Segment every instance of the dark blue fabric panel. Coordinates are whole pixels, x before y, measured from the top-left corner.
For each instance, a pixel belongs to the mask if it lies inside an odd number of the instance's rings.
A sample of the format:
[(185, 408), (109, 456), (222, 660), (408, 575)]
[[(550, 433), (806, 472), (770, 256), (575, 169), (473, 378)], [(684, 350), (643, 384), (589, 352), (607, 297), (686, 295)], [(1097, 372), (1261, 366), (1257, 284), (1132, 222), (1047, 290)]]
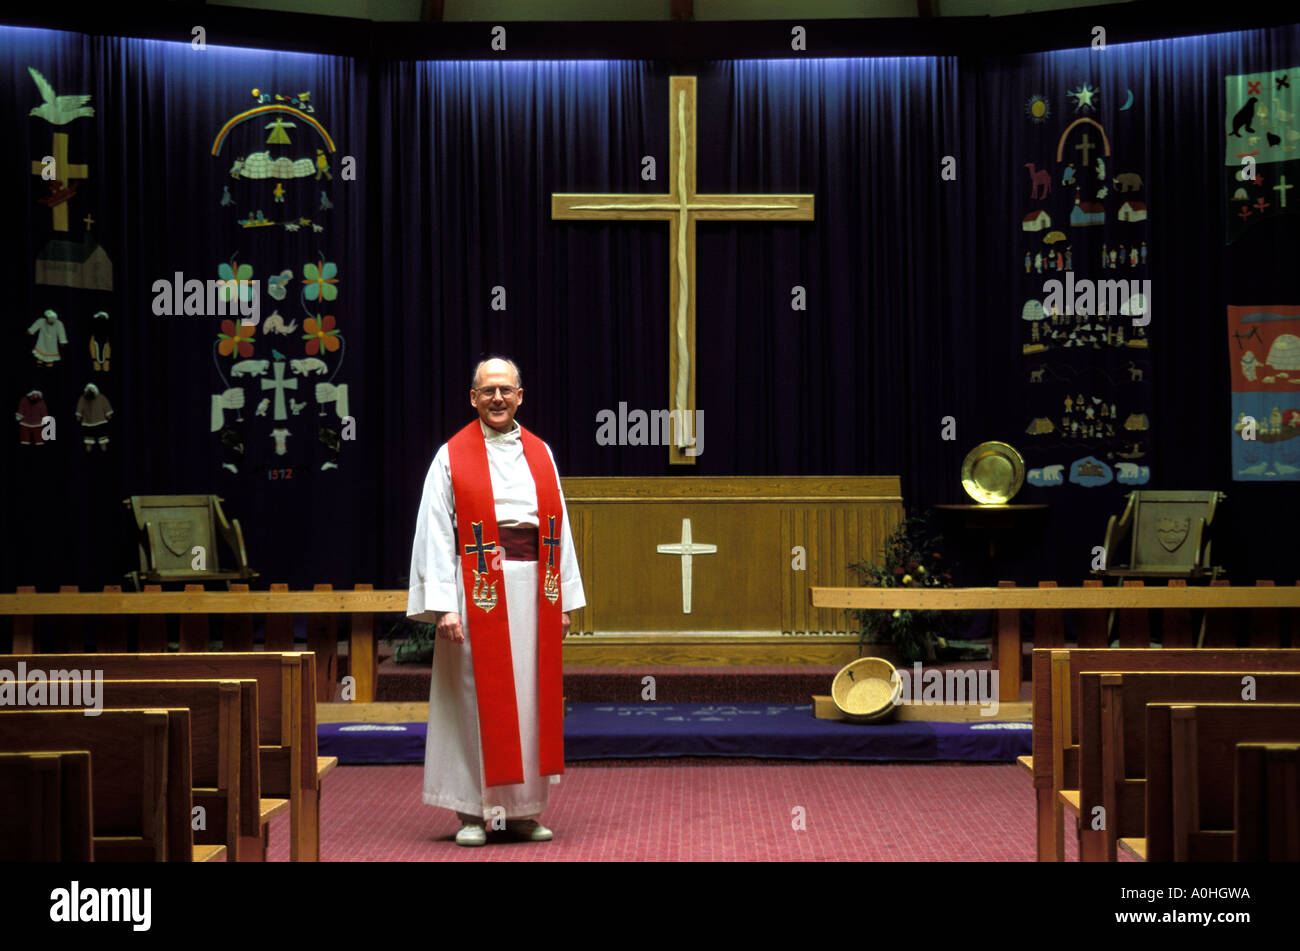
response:
[(390, 724), (364, 723), (334, 723), (318, 725), (318, 755), (324, 757), (337, 756), (341, 765), (363, 765), (387, 763), (420, 763), (424, 762), (427, 731), (427, 724), (423, 722)]
[(934, 760), (936, 748), (934, 724), (913, 722), (872, 726), (814, 719), (809, 705), (741, 703), (726, 705), (641, 705), (571, 704), (565, 723), (565, 757), (574, 760), (618, 757), (724, 756), (739, 757), (767, 756), (811, 760), (828, 758)]
[[(1113, 378), (1135, 411), (1150, 416), (1151, 488), (1214, 487), (1232, 491), (1233, 513), (1213, 551), (1241, 575), (1290, 582), (1294, 557), (1249, 532), (1267, 522), (1281, 539), (1300, 531), (1300, 507), (1284, 504), (1289, 487), (1230, 483), (1225, 305), (1286, 302), (1293, 293), (1297, 216), (1276, 216), (1225, 247), (1224, 76), (1294, 67), (1300, 60), (1300, 27), (1288, 27), (1033, 54), (719, 61), (682, 67), (664, 61), (421, 61), (289, 53), (0, 26), (0, 115), (13, 188), (0, 268), (15, 323), (0, 363), (10, 410), (30, 387), (43, 389), (60, 438), (39, 451), (0, 439), (0, 587), (119, 584), (135, 553), (119, 500), (134, 493), (218, 493), (241, 523), (251, 562), (267, 582), (399, 585), (406, 572), (422, 477), (437, 446), (468, 419), (468, 369), (484, 351), (506, 350), (523, 363), (529, 397), (519, 419), (552, 444), (563, 475), (670, 475), (662, 446), (602, 446), (595, 441), (597, 411), (667, 406), (667, 233), (661, 222), (552, 222), (549, 195), (561, 191), (662, 193), (666, 187), (668, 77), (681, 70), (699, 76), (699, 186), (702, 191), (814, 193), (814, 223), (702, 222), (697, 232), (699, 406), (709, 415), (696, 475), (900, 473), (907, 505), (965, 501), (956, 475), (969, 446), (992, 437), (1027, 446), (1031, 465), (1084, 454), (1081, 442), (1037, 453), (1024, 428), (1067, 391), (1093, 393)], [(1154, 312), (1145, 386), (1128, 382), (1127, 359), (1069, 362), (1085, 377), (1030, 384), (1019, 311), (1043, 275), (1024, 275), (1022, 218), (1033, 206), (1025, 162), (1052, 168), (1054, 220), (1070, 202), (1054, 157), (1061, 119), (1085, 113), (1066, 93), (1087, 83), (1101, 90), (1094, 115), (1115, 138), (1107, 173), (1138, 171), (1145, 182)], [(285, 456), (276, 452), (273, 421), (254, 412), (265, 391), (254, 381), (237, 435), (246, 451), (237, 463), (208, 422), (231, 361), (215, 360), (216, 321), (152, 315), (152, 282), (177, 272), (207, 280), (234, 256), (261, 280), (292, 270), (288, 301), (261, 300), (300, 327), (309, 313), (334, 315), (346, 347), (329, 358), (329, 375), (301, 380)], [(337, 145), (330, 181), (309, 179), (278, 203), (270, 181), (234, 181), (232, 158), (270, 148), (262, 121), (245, 122), (216, 157), (209, 153), (218, 128), (252, 101), (252, 89), (291, 96), (306, 91)], [(34, 259), (56, 234), (31, 165), (53, 150), (53, 134), (68, 134), (69, 160), (91, 168), (69, 205), (69, 240), (81, 239), (84, 216), (115, 267), (113, 292), (34, 285)], [(1053, 503), (1048, 545), (1033, 574), (1077, 584), (1125, 485), (1026, 487), (1019, 501)], [(115, 408), (109, 452), (86, 455), (71, 410), (92, 369), (87, 342), (98, 310), (111, 314), (112, 368), (99, 382)], [(316, 383), (348, 384), (357, 437), (334, 458), (319, 440)], [(55, 127), (28, 112), (41, 101), (27, 67), (39, 69), (60, 95), (91, 94), (95, 115)], [(70, 336), (60, 367), (37, 369), (25, 330), (47, 306), (59, 311)], [(337, 264), (339, 298), (327, 308), (303, 305), (303, 268), (318, 259)], [(324, 221), (324, 230), (240, 229), (235, 219), (252, 211)], [(256, 339), (255, 358), (303, 356), (302, 330)], [(1035, 124), (1025, 111), (1034, 94), (1050, 101), (1052, 122)], [(313, 155), (311, 132), (293, 128), (294, 154)], [(642, 179), (644, 156), (658, 159), (656, 180)], [(791, 309), (793, 287), (805, 289), (808, 310)], [(939, 437), (947, 415), (958, 423), (955, 441)], [(493, 287), (505, 288), (506, 310), (492, 309)], [(940, 178), (945, 156), (955, 159), (956, 180)], [(342, 177), (344, 157), (355, 159), (355, 180)]]
[[(1000, 722), (960, 723), (897, 721), (879, 726), (814, 719), (809, 705), (747, 703), (724, 705), (696, 704), (621, 705), (580, 703), (568, 705), (565, 722), (565, 757), (571, 761), (617, 758), (664, 758), (688, 756), (774, 758), (805, 760), (838, 759), (869, 761), (925, 761), (948, 760), (1007, 762), (1030, 752), (1029, 724)], [(318, 730), (320, 756), (338, 756), (342, 764), (423, 762), (426, 723), (399, 724), (322, 724)]]

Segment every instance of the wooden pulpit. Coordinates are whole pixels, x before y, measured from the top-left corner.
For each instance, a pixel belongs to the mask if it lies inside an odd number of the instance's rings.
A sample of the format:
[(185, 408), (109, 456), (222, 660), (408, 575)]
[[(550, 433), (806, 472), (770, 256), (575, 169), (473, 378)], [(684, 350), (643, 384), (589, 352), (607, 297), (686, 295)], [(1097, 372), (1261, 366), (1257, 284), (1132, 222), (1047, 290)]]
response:
[(849, 565), (860, 559), (879, 559), (885, 538), (903, 518), (900, 482), (897, 476), (823, 477), (735, 477), (668, 478), (570, 477), (562, 480), (588, 605), (573, 616), (575, 633), (752, 632), (802, 634), (851, 633), (856, 627), (843, 610), (817, 609), (809, 605), (808, 590), (811, 585), (856, 586), (861, 580)]

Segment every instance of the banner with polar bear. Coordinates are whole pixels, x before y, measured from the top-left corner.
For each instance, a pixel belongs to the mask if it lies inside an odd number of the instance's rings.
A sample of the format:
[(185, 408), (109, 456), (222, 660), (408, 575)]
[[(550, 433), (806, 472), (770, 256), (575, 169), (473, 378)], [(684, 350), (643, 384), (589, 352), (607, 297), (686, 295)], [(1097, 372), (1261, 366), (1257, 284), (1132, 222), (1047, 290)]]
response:
[(1300, 67), (1260, 73), (1230, 75), (1226, 77), (1224, 146), (1225, 182), (1228, 205), (1226, 243), (1231, 244), (1248, 228), (1265, 219), (1300, 211), (1300, 197), (1288, 195), (1300, 182), (1300, 75)]
[(1232, 389), (1232, 473), (1235, 481), (1300, 481), (1300, 306), (1276, 305), (1272, 306), (1228, 306), (1229, 339), (1228, 344)]
[[(1016, 197), (1022, 204), (1015, 227), (1019, 241), (1012, 246), (1021, 295), (1019, 312), (1021, 352), (1024, 358), (1023, 439), (1016, 444), (1030, 465), (1026, 482), (1037, 488), (1140, 486), (1151, 481), (1151, 324), (1163, 317), (1152, 296), (1151, 255), (1157, 254), (1151, 229), (1144, 127), (1133, 112), (1119, 108), (1106, 115), (1087, 105), (1098, 95), (1098, 82), (1083, 79), (1065, 95), (1065, 108), (1042, 107), (1017, 140), (1023, 149), (1010, 153), (1010, 161), (1023, 166), (1030, 182)], [(1035, 94), (1028, 104), (1046, 100)]]

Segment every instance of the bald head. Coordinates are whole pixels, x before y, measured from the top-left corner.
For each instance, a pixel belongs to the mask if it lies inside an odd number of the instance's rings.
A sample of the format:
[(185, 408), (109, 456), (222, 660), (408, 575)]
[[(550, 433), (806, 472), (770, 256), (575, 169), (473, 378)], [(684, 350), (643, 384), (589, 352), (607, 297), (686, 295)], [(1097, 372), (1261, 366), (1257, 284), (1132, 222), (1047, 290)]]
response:
[(471, 388), (475, 389), (482, 385), (481, 376), (484, 372), (508, 372), (512, 374), (514, 387), (522, 388), (521, 376), (517, 366), (512, 360), (499, 357), (493, 357), (480, 361), (476, 366), (472, 377)]
[(520, 374), (517, 367), (512, 361), (502, 358), (490, 358), (479, 363), (476, 368), (470, 393), (472, 405), (478, 413), (481, 421), (485, 426), (504, 433), (513, 430), (515, 413), (524, 400)]

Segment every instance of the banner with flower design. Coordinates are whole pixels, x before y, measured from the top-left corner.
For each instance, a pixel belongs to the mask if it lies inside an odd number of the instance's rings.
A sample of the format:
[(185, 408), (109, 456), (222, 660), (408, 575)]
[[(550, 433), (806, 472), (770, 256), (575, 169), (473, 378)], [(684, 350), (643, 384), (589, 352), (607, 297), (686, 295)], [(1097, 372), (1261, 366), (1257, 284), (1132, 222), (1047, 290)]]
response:
[[(310, 99), (298, 94), (294, 125), (278, 117), (270, 126), (247, 120), (280, 99), (258, 89), (253, 110), (242, 108), (223, 126), (212, 146), (212, 155), (224, 164), (233, 157), (218, 205), (225, 217), (222, 227), (234, 252), (216, 267), (221, 300), (237, 303), (243, 318), (223, 321), (212, 345), (217, 380), (209, 405), (209, 427), (221, 446), (221, 467), (230, 474), (286, 482), (338, 468), (350, 426), (348, 387), (339, 377), (345, 351), (340, 295), (341, 267), (329, 252), (332, 234), (338, 232), (334, 202), (330, 198), (329, 156), (338, 149)], [(314, 176), (293, 171), (309, 165)]]

